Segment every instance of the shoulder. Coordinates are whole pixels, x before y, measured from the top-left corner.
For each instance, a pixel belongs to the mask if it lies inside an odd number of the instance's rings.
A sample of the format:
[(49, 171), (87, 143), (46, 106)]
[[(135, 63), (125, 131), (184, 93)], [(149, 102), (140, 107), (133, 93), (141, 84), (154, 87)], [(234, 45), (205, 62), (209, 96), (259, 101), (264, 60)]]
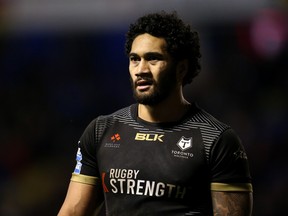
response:
[(96, 118), (93, 120), (97, 125), (106, 124), (110, 124), (117, 120), (124, 119), (132, 118), (132, 110), (135, 105), (133, 103), (132, 105), (122, 108), (110, 114), (106, 115), (101, 115)]
[(206, 111), (197, 105), (194, 106), (194, 111), (192, 115), (190, 115), (190, 121), (194, 123), (193, 124), (197, 125), (201, 130), (206, 131), (212, 131), (217, 132), (217, 134), (221, 133), (225, 131), (231, 127), (218, 119), (211, 114)]
[(241, 141), (238, 135), (231, 126), (219, 120), (209, 113), (199, 108), (197, 113), (195, 114), (195, 118), (196, 116), (198, 122), (202, 125), (202, 130), (204, 134), (209, 134), (210, 136), (215, 138), (214, 143), (226, 142), (229, 143), (241, 143)]
[(132, 121), (132, 110), (135, 105), (133, 103), (132, 105), (122, 108), (110, 114), (106, 115), (101, 115), (92, 120), (88, 127), (90, 126), (95, 131), (96, 139), (100, 137), (102, 137), (101, 136), (105, 130), (113, 125), (118, 121), (122, 121), (124, 122), (128, 121)]
[(225, 123), (224, 123), (216, 118), (214, 116), (203, 109), (196, 105), (194, 107), (193, 113), (191, 114), (187, 123), (192, 127), (196, 128), (200, 131), (202, 138), (205, 151), (206, 158), (209, 162), (210, 161), (211, 153), (211, 149), (213, 149), (215, 145), (223, 135), (226, 131), (230, 131), (231, 127)]

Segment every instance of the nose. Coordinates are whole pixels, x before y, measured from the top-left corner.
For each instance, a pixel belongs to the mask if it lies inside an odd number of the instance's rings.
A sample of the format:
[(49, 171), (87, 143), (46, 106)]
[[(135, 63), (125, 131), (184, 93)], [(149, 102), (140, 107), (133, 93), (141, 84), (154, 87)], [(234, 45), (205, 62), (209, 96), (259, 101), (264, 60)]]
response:
[(148, 60), (147, 62), (145, 59), (141, 59), (141, 61), (139, 63), (137, 70), (137, 74), (146, 73), (150, 72)]

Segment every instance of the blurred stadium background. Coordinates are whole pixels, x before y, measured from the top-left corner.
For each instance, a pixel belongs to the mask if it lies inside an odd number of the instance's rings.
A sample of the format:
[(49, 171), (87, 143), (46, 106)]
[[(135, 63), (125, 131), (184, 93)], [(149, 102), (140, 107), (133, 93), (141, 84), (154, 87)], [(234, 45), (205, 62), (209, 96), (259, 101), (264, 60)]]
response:
[(148, 0), (144, 1), (128, 0), (68, 0), (24, 0), (0, 0), (0, 95), (1, 101), (0, 112), (0, 145), (1, 149), (0, 166), (0, 216), (44, 216), (55, 215), (63, 202), (74, 163), (77, 142), (88, 123), (99, 114), (107, 114), (134, 102), (131, 94), (128, 71), (128, 61), (124, 53), (125, 33), (130, 23), (143, 13), (165, 10), (169, 11), (176, 10), (180, 16), (198, 30), (201, 38), (202, 60), (202, 71), (199, 76), (185, 91), (188, 98), (197, 100), (198, 104), (223, 121), (231, 125), (240, 135), (249, 157), (254, 187), (254, 215), (259, 216), (285, 215), (287, 211), (288, 177), (287, 107), (288, 101), (288, 0), (243, 0), (239, 1), (187, 0)]

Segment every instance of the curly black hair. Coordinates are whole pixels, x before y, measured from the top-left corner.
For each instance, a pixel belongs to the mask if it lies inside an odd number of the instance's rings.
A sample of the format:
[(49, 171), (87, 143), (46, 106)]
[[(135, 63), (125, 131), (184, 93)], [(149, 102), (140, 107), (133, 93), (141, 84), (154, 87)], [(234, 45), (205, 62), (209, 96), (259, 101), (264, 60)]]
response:
[(200, 64), (200, 60), (201, 56), (198, 32), (192, 30), (190, 26), (182, 21), (178, 16), (176, 12), (169, 13), (162, 11), (158, 13), (153, 13), (145, 15), (136, 20), (136, 22), (130, 25), (130, 27), (126, 35), (126, 41), (125, 46), (126, 54), (129, 55), (134, 39), (138, 36), (142, 34), (147, 33), (155, 37), (164, 38), (167, 44), (167, 50), (174, 60), (179, 61), (184, 59), (188, 59), (189, 65), (189, 69), (187, 73), (182, 82), (183, 86), (192, 82), (193, 78), (199, 74), (201, 68)]

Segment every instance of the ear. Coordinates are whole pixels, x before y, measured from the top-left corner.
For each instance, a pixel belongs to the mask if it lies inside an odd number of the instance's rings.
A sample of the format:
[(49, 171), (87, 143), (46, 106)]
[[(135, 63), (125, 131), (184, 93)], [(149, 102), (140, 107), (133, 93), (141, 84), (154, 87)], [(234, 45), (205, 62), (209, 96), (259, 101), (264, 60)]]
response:
[(177, 83), (178, 81), (181, 85), (183, 81), (183, 79), (187, 73), (188, 71), (188, 60), (186, 59), (179, 61), (177, 65)]

